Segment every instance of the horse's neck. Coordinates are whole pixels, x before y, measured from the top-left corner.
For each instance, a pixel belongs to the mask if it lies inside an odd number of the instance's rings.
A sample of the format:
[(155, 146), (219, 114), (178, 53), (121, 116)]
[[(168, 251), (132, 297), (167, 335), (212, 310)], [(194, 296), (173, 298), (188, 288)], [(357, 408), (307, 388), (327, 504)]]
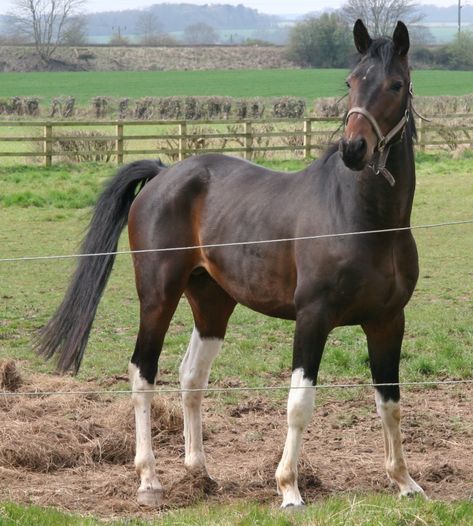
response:
[(375, 175), (371, 168), (365, 169), (359, 188), (361, 200), (367, 221), (371, 223), (377, 223), (384, 228), (392, 228), (409, 225), (415, 188), (415, 169), (412, 137), (405, 136), (403, 141), (392, 146), (387, 162), (386, 167), (394, 178), (396, 184), (392, 188), (389, 183), (381, 174)]
[(406, 136), (403, 142), (398, 145), (399, 153), (395, 150), (391, 153), (393, 154), (388, 167), (391, 166), (392, 172), (396, 180), (395, 190), (397, 191), (398, 195), (400, 210), (399, 210), (402, 221), (409, 223), (412, 209), (413, 202), (416, 183), (415, 162), (415, 157), (413, 143), (413, 139)]

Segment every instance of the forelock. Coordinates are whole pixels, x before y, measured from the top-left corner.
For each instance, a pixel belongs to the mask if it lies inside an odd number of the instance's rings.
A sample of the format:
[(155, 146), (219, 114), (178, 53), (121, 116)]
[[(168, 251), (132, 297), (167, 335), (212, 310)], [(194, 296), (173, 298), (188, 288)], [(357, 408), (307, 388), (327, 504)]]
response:
[(384, 69), (387, 70), (389, 69), (392, 63), (395, 56), (396, 56), (392, 39), (388, 38), (380, 38), (375, 40), (374, 40), (368, 50), (366, 57), (372, 59), (379, 60), (382, 64)]

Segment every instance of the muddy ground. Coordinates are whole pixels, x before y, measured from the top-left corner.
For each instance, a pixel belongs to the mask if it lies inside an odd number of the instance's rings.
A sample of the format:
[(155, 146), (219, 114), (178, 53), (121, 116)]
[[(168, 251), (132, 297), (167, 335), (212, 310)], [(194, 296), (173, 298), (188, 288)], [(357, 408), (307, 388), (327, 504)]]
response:
[[(24, 397), (0, 396), (1, 425), (0, 436), (0, 500), (35, 504), (103, 517), (137, 516), (156, 517), (156, 511), (138, 507), (134, 499), (138, 481), (133, 468), (134, 433), (130, 397), (91, 394)], [(204, 406), (205, 444), (210, 474), (219, 482), (212, 488), (187, 475), (183, 465), (182, 417), (175, 395), (154, 403), (153, 441), (158, 463), (158, 473), (166, 492), (166, 507), (171, 508), (190, 506), (202, 500), (212, 503), (227, 503), (248, 498), (275, 506), (280, 502), (275, 490), (274, 475), (285, 438), (285, 402), (253, 394), (241, 394), (239, 404), (228, 405), (217, 399), (206, 399)], [(336, 392), (320, 391), (313, 420), (306, 434), (300, 464), (300, 488), (307, 502), (313, 502), (323, 497), (352, 492), (395, 492), (384, 474), (381, 430), (370, 390), (358, 389), (346, 400), (337, 400)], [(473, 386), (446, 386), (437, 388), (404, 390), (403, 415), (404, 444), (412, 474), (431, 498), (443, 500), (473, 499)], [(11, 385), (20, 392), (93, 390), (98, 387), (70, 379), (43, 375), (30, 375), (24, 380)]]

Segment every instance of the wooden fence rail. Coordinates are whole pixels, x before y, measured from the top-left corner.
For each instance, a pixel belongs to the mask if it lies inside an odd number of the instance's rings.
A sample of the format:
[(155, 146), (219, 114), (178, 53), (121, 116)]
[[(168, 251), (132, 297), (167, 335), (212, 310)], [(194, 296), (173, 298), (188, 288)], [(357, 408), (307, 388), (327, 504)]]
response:
[[(50, 166), (55, 157), (80, 159), (86, 156), (100, 160), (115, 159), (118, 164), (124, 163), (125, 157), (166, 155), (177, 161), (195, 153), (214, 152), (236, 153), (250, 159), (268, 152), (293, 152), (306, 159), (311, 158), (314, 150), (323, 149), (340, 134), (341, 118), (325, 118), (309, 117), (296, 120), (281, 119), (245, 121), (95, 121), (0, 121), (0, 157), (32, 157), (42, 159), (46, 166)], [(428, 147), (447, 147), (453, 150), (461, 145), (473, 146), (473, 115), (449, 115), (435, 118), (435, 123), (418, 122), (418, 146), (423, 152)], [(2, 131), (18, 128), (29, 128), (26, 135), (5, 135)], [(18, 151), (18, 143), (31, 145), (29, 151)], [(139, 149), (130, 149), (130, 145), (138, 141), (144, 145)], [(8, 148), (10, 143), (16, 143), (16, 147)], [(63, 129), (75, 131), (67, 133)]]

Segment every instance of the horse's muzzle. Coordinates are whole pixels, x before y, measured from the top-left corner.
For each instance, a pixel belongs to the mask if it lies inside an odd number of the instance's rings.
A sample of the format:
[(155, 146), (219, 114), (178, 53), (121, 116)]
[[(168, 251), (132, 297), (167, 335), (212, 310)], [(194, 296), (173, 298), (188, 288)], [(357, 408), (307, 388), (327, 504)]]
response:
[(354, 171), (360, 171), (367, 165), (367, 153), (368, 147), (367, 142), (362, 136), (353, 140), (348, 140), (344, 138), (341, 139), (339, 145), (339, 151), (345, 165), (350, 169)]

